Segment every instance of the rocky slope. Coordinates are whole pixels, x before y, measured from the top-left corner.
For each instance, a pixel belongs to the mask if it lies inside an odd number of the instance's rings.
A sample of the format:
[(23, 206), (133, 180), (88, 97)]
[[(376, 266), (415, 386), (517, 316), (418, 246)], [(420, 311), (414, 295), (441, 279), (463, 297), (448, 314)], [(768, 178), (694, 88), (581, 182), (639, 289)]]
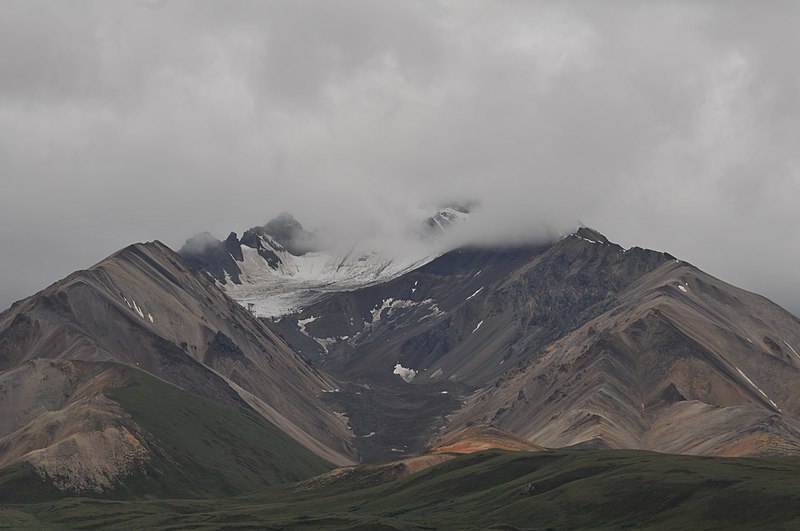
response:
[[(354, 462), (346, 419), (326, 406), (318, 396), (339, 385), (334, 379), (310, 366), (249, 312), (223, 294), (204, 274), (196, 274), (177, 254), (158, 242), (130, 246), (87, 270), (77, 272), (32, 297), (18, 303), (0, 315), (0, 378), (5, 382), (0, 393), (1, 464), (25, 461), (69, 480), (74, 474), (69, 470), (44, 466), (40, 455), (57, 456), (62, 464), (90, 453), (129, 454), (128, 466), (135, 466), (142, 452), (138, 430), (107, 397), (105, 390), (120, 382), (118, 372), (108, 366), (126, 366), (143, 371), (185, 392), (234, 411), (247, 411), (291, 436), (298, 443), (330, 462), (341, 464)], [(92, 364), (103, 363), (103, 371)], [(117, 477), (109, 470), (109, 481)]]
[[(583, 229), (556, 242), (510, 249), (460, 249), (387, 283), (339, 294), (269, 325), (326, 369), (356, 384), (327, 399), (348, 410), (357, 434), (375, 434), (354, 441), (363, 452), (379, 455), (371, 446), (380, 441), (391, 448), (419, 452), (423, 433), (434, 438), (476, 423), (494, 424), (540, 446), (558, 447), (582, 444), (714, 455), (744, 455), (797, 452), (800, 447), (798, 393), (792, 386), (800, 374), (800, 320), (765, 299), (728, 285), (667, 254), (635, 248), (623, 249), (595, 231)], [(363, 414), (360, 404), (365, 394), (381, 403), (408, 402), (438, 394), (447, 398), (427, 403), (426, 418), (397, 434), (392, 428), (415, 415), (406, 410), (400, 419)], [(366, 387), (380, 381), (380, 391)]]
[[(190, 263), (158, 242), (130, 246), (85, 271), (79, 271), (0, 314), (0, 490), (18, 476), (34, 490), (45, 477), (56, 490), (105, 492), (137, 485), (165, 485), (191, 495), (235, 492), (273, 482), (300, 479), (334, 464), (397, 462), (438, 447), (441, 453), (497, 445), (514, 450), (582, 446), (708, 455), (800, 455), (800, 320), (760, 296), (732, 287), (665, 253), (636, 248), (624, 249), (586, 227), (555, 241), (501, 248), (463, 248), (409, 265), (381, 254), (340, 256), (336, 264), (328, 251), (314, 251), (312, 236), (287, 217), (222, 242), (202, 237), (183, 250)], [(302, 307), (295, 313), (260, 319), (219, 289), (232, 293), (241, 285), (267, 302), (286, 297)], [(442, 229), (459, 216), (428, 224)], [(437, 461), (420, 459), (409, 470)]]
[(800, 372), (800, 359), (793, 345), (800, 343), (800, 323), (795, 317), (761, 297), (726, 284), (682, 262), (670, 260), (623, 291), (612, 308), (543, 348), (540, 354), (503, 375), (492, 388), (473, 395), (451, 421), (454, 426), (485, 419), (545, 446), (557, 447), (590, 442), (613, 448), (640, 448), (672, 453), (715, 455), (800, 455), (800, 397), (796, 385)]

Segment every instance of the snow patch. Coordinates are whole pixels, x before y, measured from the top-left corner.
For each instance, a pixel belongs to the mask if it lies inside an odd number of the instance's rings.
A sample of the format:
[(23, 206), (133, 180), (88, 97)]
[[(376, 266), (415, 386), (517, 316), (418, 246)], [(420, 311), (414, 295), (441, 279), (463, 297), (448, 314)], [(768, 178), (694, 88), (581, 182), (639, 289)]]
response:
[(767, 394), (756, 385), (754, 383), (742, 370), (736, 367), (737, 370), (744, 379), (771, 403), (775, 409), (776, 409), (780, 412), (782, 412), (775, 402), (770, 399)]
[(682, 292), (686, 293), (689, 291), (683, 285), (679, 284), (678, 287)]
[(405, 382), (409, 383), (413, 380), (417, 373), (414, 369), (408, 368), (403, 367), (398, 361), (394, 367), (393, 374), (399, 375)]
[(135, 300), (132, 299), (133, 308), (140, 317), (144, 319), (145, 317), (144, 313), (143, 312), (139, 307), (135, 301)]
[(471, 295), (466, 299), (467, 301), (473, 298), (479, 294), (484, 288), (483, 286), (477, 290)]
[(472, 332), (473, 334), (480, 328), (483, 323), (483, 321), (480, 321)]
[(426, 299), (419, 304), (425, 304), (430, 307), (431, 313), (420, 318), (419, 323), (430, 318), (436, 318), (445, 314), (445, 312), (439, 309), (437, 305), (433, 299)]
[(151, 323), (155, 322), (154, 321), (154, 320), (153, 316), (149, 313), (148, 312), (147, 316)]
[(448, 391), (441, 391), (441, 394), (448, 394)]
[(387, 319), (391, 317), (394, 311), (401, 309), (422, 308), (426, 307), (430, 310), (429, 314), (425, 315), (418, 320), (419, 322), (432, 317), (437, 317), (444, 314), (438, 307), (433, 299), (428, 299), (418, 302), (410, 300), (389, 298), (385, 300), (377, 307), (371, 310), (371, 320), (370, 325), (374, 325), (383, 319)]
[(429, 377), (431, 379), (435, 378), (442, 374), (443, 372), (441, 368), (436, 369)]
[(329, 347), (337, 342), (337, 338), (313, 338), (323, 349), (325, 354), (327, 354), (329, 350)]
[(361, 436), (361, 438), (368, 438), (373, 437), (376, 433), (373, 431), (366, 435)]
[(376, 323), (381, 320), (385, 310), (385, 317), (389, 318), (393, 312), (395, 310), (399, 309), (412, 308), (425, 305), (432, 305), (435, 309), (435, 304), (431, 298), (420, 302), (411, 301), (411, 300), (389, 298), (383, 301), (380, 306), (372, 310), (371, 311), (371, 323)]
[(784, 339), (783, 341), (790, 350), (799, 358), (800, 358), (800, 354), (798, 354), (796, 350), (789, 344)]
[(598, 242), (575, 234), (572, 235), (577, 238), (588, 242), (592, 244), (596, 244), (600, 242)]
[[(393, 297), (382, 301), (382, 304), (378, 307), (370, 311), (371, 315), (371, 322), (375, 323), (380, 319), (382, 314), (384, 310), (390, 309), (394, 301)], [(387, 312), (387, 316), (389, 315)]]
[(302, 333), (308, 336), (309, 334), (306, 330), (305, 326), (319, 319), (319, 317), (312, 316), (310, 317), (305, 319), (301, 319), (297, 321), (299, 328), (301, 332)]

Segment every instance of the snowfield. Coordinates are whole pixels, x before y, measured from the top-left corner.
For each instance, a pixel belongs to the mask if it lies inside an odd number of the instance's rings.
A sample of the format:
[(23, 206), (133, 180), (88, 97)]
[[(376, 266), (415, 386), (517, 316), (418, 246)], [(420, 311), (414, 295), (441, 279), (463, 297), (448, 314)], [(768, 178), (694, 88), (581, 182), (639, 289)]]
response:
[[(307, 253), (301, 256), (292, 255), (268, 237), (259, 237), (264, 248), (272, 250), (281, 260), (281, 264), (273, 270), (254, 248), (242, 245), (243, 261), (236, 263), (242, 272), (240, 276), (241, 284), (236, 284), (229, 280), (220, 286), (230, 296), (245, 307), (252, 303), (252, 311), (259, 317), (278, 317), (297, 311), (325, 297), (326, 293), (348, 291), (387, 281), (418, 268), (439, 256), (442, 252), (427, 244), (409, 245), (401, 252), (385, 252), (370, 245), (369, 240), (343, 253), (320, 251)], [(375, 311), (373, 320), (381, 314)]]

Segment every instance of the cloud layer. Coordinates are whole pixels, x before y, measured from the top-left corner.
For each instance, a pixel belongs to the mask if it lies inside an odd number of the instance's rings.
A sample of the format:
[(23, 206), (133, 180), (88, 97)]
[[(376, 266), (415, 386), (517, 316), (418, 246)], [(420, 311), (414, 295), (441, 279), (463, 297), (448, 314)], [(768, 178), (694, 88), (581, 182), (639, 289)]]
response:
[(267, 2), (219, 1), (23, 1), (3, 2), (0, 11), (0, 176), (0, 240), (3, 244), (0, 308), (133, 241), (160, 239), (176, 248), (191, 234), (205, 230), (220, 236), (261, 223), (288, 209), (309, 228), (322, 227), (343, 233), (396, 233), (426, 209), (447, 200), (479, 200), (482, 208), (473, 225), (474, 237), (485, 241), (531, 237), (587, 223), (619, 243), (665, 249), (726, 280), (762, 293), (800, 314), (800, 239), (796, 235), (800, 194), (800, 77), (794, 64), (800, 48), (797, 2), (605, 2), (293, 0)]

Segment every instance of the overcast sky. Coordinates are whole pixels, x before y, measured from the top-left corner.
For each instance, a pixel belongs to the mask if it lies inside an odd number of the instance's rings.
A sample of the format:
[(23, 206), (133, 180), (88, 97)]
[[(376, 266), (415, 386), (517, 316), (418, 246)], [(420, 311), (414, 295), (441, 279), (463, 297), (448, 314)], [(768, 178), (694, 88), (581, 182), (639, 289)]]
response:
[(484, 241), (569, 230), (583, 222), (619, 243), (666, 250), (727, 281), (765, 295), (800, 314), (800, 67), (800, 2), (518, 1), (183, 1), (4, 1), (0, 12), (0, 309), (132, 242), (159, 239), (177, 249), (189, 235), (206, 230), (219, 237), (263, 223), (285, 209), (309, 227), (390, 232), (441, 201), (473, 199), (482, 203), (473, 230)]

